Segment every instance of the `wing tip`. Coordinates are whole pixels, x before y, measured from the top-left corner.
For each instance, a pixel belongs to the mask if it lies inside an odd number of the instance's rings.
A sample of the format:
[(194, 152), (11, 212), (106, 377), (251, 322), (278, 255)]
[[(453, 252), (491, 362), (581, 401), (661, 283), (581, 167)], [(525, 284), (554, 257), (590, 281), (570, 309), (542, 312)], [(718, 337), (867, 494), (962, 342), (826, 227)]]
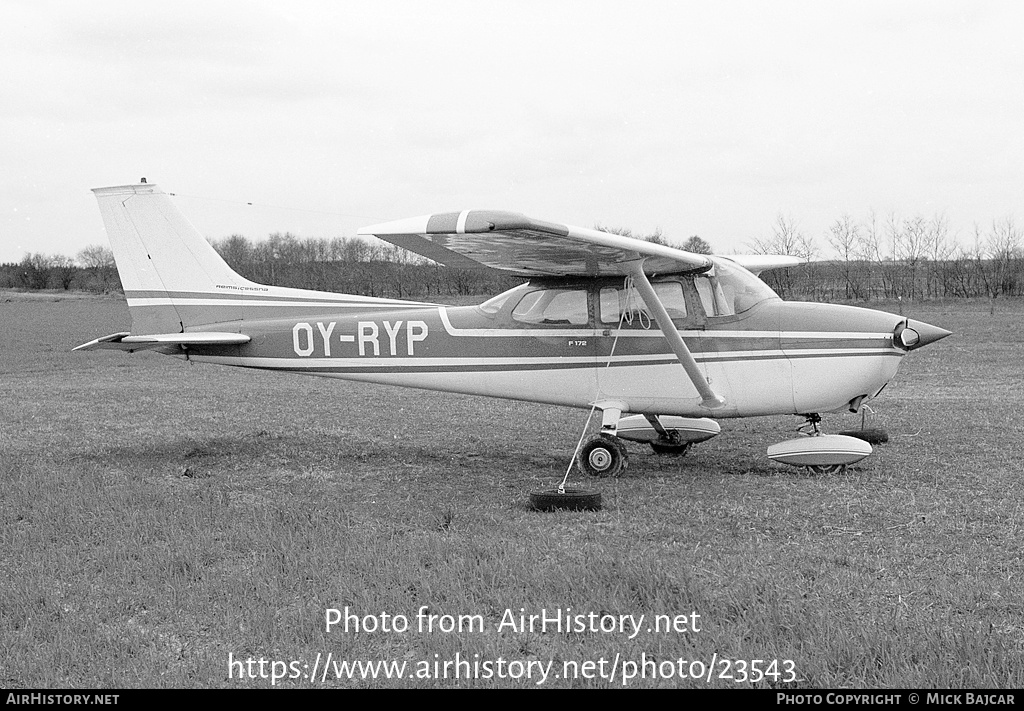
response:
[(156, 184), (148, 183), (139, 183), (137, 184), (132, 184), (98, 187), (90, 189), (95, 195), (116, 195), (123, 194), (127, 195), (147, 193), (145, 194), (163, 193)]
[(88, 342), (72, 348), (72, 352), (77, 351), (94, 350), (104, 348), (117, 347), (113, 345), (107, 345), (118, 343), (125, 337), (130, 335), (130, 332), (119, 332), (110, 335), (94, 339)]
[(366, 226), (357, 230), (357, 235), (364, 236), (394, 235), (407, 234), (425, 234), (427, 230), (427, 225), (432, 215), (423, 215), (415, 217), (402, 219)]

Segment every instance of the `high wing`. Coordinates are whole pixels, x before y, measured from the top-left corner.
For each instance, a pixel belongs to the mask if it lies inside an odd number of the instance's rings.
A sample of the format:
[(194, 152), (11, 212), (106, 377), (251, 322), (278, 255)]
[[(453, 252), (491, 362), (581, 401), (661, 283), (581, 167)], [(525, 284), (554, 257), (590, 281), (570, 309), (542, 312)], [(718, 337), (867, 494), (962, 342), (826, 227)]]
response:
[[(709, 385), (649, 281), (646, 275), (708, 270), (714, 265), (709, 257), (643, 241), (595, 230), (535, 220), (517, 213), (501, 211), (463, 211), (422, 216), (359, 229), (359, 235), (372, 235), (448, 266), (467, 268), (488, 268), (520, 276), (631, 276), (688, 377), (702, 397), (702, 405), (712, 411), (727, 404)], [(617, 420), (619, 411), (613, 403), (603, 403), (602, 408), (607, 416)]]
[(374, 236), (447, 266), (462, 268), (488, 268), (519, 276), (605, 276), (624, 275), (632, 271), (628, 264), (643, 258), (643, 270), (647, 275), (707, 270), (713, 263), (705, 256), (597, 230), (536, 220), (515, 212), (486, 210), (467, 211), (439, 213), (374, 225), (360, 229), (357, 234)]
[(805, 263), (805, 259), (793, 256), (753, 254), (746, 254), (744, 255), (728, 255), (726, 258), (738, 264), (754, 274), (758, 275), (763, 271), (780, 268), (790, 267)]

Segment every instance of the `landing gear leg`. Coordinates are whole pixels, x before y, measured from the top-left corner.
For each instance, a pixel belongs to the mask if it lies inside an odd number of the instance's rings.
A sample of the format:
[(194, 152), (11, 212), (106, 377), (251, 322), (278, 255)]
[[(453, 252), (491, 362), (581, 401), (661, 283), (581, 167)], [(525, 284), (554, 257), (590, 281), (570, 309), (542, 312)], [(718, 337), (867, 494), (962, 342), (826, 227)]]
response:
[(681, 456), (685, 455), (689, 450), (692, 443), (682, 442), (678, 432), (667, 430), (660, 421), (657, 415), (643, 415), (659, 435), (658, 441), (652, 441), (650, 445), (653, 451), (658, 454)]
[(805, 423), (797, 429), (798, 431), (807, 436), (820, 436), (821, 434), (819, 427), (822, 419), (819, 413), (809, 413), (802, 416), (805, 418)]
[(603, 410), (601, 432), (587, 440), (580, 449), (577, 458), (577, 467), (584, 474), (600, 477), (618, 477), (628, 468), (628, 453), (625, 446), (617, 436), (617, 424), (622, 411), (617, 408), (608, 408)]
[[(593, 436), (578, 449), (574, 463), (579, 471), (592, 476), (619, 476), (627, 465), (627, 453), (624, 445), (617, 436), (618, 422), (622, 408), (618, 403), (596, 403), (594, 408), (602, 407), (602, 416), (601, 434)], [(600, 492), (565, 487), (565, 482), (573, 466), (571, 462), (558, 489), (532, 492), (530, 496), (531, 508), (541, 511), (565, 510), (592, 511), (600, 510), (602, 497)], [(588, 426), (593, 411), (587, 417)]]
[[(806, 423), (797, 429), (803, 434), (814, 437), (821, 436), (819, 425), (822, 419), (819, 413), (810, 413), (803, 416), (806, 418)], [(810, 465), (807, 467), (810, 472), (820, 475), (829, 475), (839, 473), (846, 470), (846, 464), (834, 464), (832, 465)]]
[[(810, 437), (818, 437), (822, 436), (819, 426), (822, 420), (820, 414), (816, 413), (809, 413), (804, 415), (805, 423), (797, 429), (799, 432)], [(836, 474), (844, 471), (848, 468), (846, 464), (805, 464), (806, 468), (813, 474), (824, 475)]]

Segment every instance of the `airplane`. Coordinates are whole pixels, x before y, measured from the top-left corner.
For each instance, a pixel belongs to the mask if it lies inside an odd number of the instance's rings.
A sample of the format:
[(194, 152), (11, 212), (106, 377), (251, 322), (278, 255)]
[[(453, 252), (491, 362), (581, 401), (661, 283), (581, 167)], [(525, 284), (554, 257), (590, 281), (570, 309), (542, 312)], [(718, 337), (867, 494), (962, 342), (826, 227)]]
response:
[(359, 230), (449, 267), (495, 270), (529, 280), (478, 305), (459, 307), (256, 284), (236, 274), (154, 183), (94, 188), (133, 322), (130, 330), (98, 338), (73, 350), (150, 350), (192, 361), (534, 402), (601, 411), (601, 431), (578, 445), (574, 460), (579, 471), (592, 476), (619, 476), (628, 466), (627, 440), (647, 443), (658, 454), (679, 455), (720, 432), (719, 419), (780, 415), (803, 416), (809, 435), (769, 448), (770, 458), (821, 472), (835, 471), (870, 454), (870, 445), (855, 438), (819, 432), (820, 413), (846, 410), (857, 413), (893, 379), (903, 355), (950, 335), (945, 329), (898, 315), (853, 306), (782, 301), (757, 275), (767, 269), (794, 266), (803, 260), (787, 256), (708, 256), (592, 229), (533, 219), (513, 211), (482, 210), (439, 213), (370, 226)]

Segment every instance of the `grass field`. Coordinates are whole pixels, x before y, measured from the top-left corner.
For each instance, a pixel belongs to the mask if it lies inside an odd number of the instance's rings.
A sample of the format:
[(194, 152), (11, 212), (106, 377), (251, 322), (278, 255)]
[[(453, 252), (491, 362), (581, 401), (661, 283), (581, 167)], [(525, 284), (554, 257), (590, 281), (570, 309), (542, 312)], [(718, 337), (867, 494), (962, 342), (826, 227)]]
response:
[[(238, 659), (293, 663), (277, 686), (538, 686), (540, 665), (552, 664), (542, 687), (622, 686), (629, 662), (648, 662), (646, 678), (629, 679), (627, 686), (1024, 688), (1024, 586), (1022, 582), (1024, 469), (1024, 304), (954, 302), (904, 305), (905, 314), (953, 330), (955, 335), (907, 357), (897, 377), (872, 405), (893, 439), (847, 473), (815, 477), (767, 460), (766, 446), (791, 436), (797, 417), (722, 422), (723, 433), (679, 460), (631, 444), (630, 468), (622, 479), (585, 482), (604, 492), (604, 511), (540, 513), (527, 509), (528, 492), (558, 483), (587, 417), (583, 411), (190, 364), (153, 354), (70, 353), (72, 346), (130, 326), (126, 306), (118, 298), (33, 298), (0, 293), (0, 687), (270, 687), (270, 678), (239, 679)], [(333, 666), (323, 682), (304, 678), (330, 652), (333, 660), (404, 661), (408, 674), (457, 658), (479, 663), (501, 659), (523, 678), (464, 679), (335, 679)], [(574, 614), (646, 615), (641, 632), (497, 629), (508, 611), (535, 614), (570, 607)], [(360, 615), (405, 615), (408, 631), (353, 632), (325, 625), (326, 610), (348, 608)], [(417, 611), (479, 617), (485, 629), (418, 631)], [(694, 616), (701, 631), (647, 631), (653, 615)], [(677, 659), (698, 660), (713, 668), (712, 679), (679, 679)], [(742, 665), (722, 661), (756, 659), (768, 673), (756, 684), (738, 682)], [(858, 426), (859, 415), (828, 415), (826, 431)], [(563, 678), (566, 662), (580, 678)], [(589, 660), (594, 679), (581, 674)]]

